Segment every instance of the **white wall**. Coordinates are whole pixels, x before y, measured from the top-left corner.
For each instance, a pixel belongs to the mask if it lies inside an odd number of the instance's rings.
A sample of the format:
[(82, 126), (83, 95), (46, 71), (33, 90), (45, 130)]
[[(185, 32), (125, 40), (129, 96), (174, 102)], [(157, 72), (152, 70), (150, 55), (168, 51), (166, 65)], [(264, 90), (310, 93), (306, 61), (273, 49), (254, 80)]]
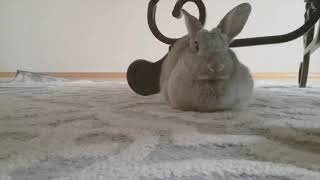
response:
[[(166, 53), (167, 45), (161, 43), (156, 40), (148, 29), (146, 17), (148, 0), (24, 0), (0, 0), (0, 71), (14, 71), (18, 69), (47, 72), (116, 72), (125, 71), (130, 63), (134, 60), (140, 58), (156, 61)], [(248, 37), (286, 33), (303, 24), (304, 4), (302, 0), (270, 0), (266, 1), (248, 0), (253, 6), (252, 16), (243, 32), (239, 37)], [(302, 38), (286, 44), (235, 49), (241, 60), (251, 68), (253, 72), (296, 72), (302, 56)], [(162, 31), (170, 36), (179, 37), (187, 33), (182, 20), (175, 20), (170, 14), (176, 0), (161, 0), (158, 7), (158, 24)], [(233, 0), (204, 0), (207, 6), (208, 13), (207, 28), (215, 27), (224, 14), (236, 5), (245, 1)], [(311, 72), (320, 72), (319, 51), (312, 57)], [(191, 4), (184, 8), (198, 15), (196, 8)]]

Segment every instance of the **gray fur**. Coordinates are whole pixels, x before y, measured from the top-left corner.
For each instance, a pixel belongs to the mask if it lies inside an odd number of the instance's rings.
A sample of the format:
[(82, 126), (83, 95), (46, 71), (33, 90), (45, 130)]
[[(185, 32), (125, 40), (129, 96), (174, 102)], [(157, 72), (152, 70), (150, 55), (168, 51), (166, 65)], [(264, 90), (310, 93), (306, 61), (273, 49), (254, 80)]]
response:
[(194, 17), (185, 11), (182, 11), (185, 17), (187, 29), (189, 34), (177, 41), (169, 53), (162, 66), (160, 81), (161, 92), (172, 107), (183, 110), (192, 110), (208, 112), (238, 108), (245, 104), (249, 101), (253, 91), (253, 80), (248, 68), (240, 62), (233, 51), (228, 47), (234, 37), (240, 33), (248, 19), (251, 9), (250, 4), (244, 3), (231, 10), (223, 19), (217, 27), (210, 31), (204, 30), (199, 21)]

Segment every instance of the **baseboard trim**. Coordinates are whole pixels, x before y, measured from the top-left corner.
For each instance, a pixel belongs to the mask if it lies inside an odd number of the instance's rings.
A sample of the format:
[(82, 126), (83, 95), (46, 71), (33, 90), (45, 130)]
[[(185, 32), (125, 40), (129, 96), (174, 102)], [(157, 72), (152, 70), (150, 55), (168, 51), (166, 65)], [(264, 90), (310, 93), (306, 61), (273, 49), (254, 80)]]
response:
[[(297, 73), (286, 73), (268, 72), (262, 72), (260, 73), (253, 73), (253, 77), (258, 80), (261, 79), (261, 80), (266, 79), (266, 80), (270, 79), (275, 80), (298, 80), (299, 74)], [(320, 80), (320, 73), (309, 73), (309, 74), (308, 78), (311, 79), (316, 80)]]
[(0, 78), (10, 78), (15, 76), (16, 74), (16, 72), (0, 72)]
[(126, 79), (126, 73), (118, 72), (64, 72), (62, 73), (58, 72), (54, 72), (52, 73), (48, 73), (49, 75), (61, 77), (76, 79)]
[[(48, 74), (54, 76), (67, 78), (74, 79), (99, 79), (104, 80), (114, 79), (125, 80), (126, 78), (126, 73), (122, 72), (50, 72), (46, 74)], [(270, 79), (275, 80), (284, 80), (288, 79), (289, 80), (293, 80), (298, 79), (298, 73), (285, 73), (265, 72), (260, 72), (258, 73), (253, 73), (253, 75), (254, 79), (261, 80), (265, 79), (266, 80)], [(14, 78), (16, 74), (16, 72), (0, 72), (0, 78)], [(315, 79), (320, 80), (320, 73), (309, 73), (309, 79)]]
[[(49, 73), (44, 73), (53, 76), (66, 78), (75, 79), (126, 79), (126, 73), (120, 72), (47, 72)], [(0, 78), (13, 78), (16, 76), (16, 72), (0, 72)], [(42, 71), (41, 73), (43, 73)]]

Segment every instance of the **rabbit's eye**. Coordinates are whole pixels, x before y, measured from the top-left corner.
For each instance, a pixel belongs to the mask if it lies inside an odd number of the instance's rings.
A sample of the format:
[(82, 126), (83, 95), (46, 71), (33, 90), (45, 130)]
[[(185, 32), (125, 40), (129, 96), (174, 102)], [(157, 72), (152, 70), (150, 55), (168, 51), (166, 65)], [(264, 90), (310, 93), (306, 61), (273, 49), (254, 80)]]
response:
[(194, 48), (195, 52), (199, 52), (199, 45), (198, 41), (194, 41)]

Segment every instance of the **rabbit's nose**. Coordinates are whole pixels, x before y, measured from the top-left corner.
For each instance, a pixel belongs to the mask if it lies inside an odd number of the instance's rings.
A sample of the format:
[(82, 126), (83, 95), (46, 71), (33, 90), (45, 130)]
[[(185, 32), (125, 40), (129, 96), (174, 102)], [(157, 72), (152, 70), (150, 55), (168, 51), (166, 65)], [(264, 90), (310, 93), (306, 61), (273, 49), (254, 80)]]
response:
[(214, 63), (213, 64), (209, 64), (208, 67), (209, 71), (213, 73), (222, 72), (225, 68), (226, 67), (222, 64)]

